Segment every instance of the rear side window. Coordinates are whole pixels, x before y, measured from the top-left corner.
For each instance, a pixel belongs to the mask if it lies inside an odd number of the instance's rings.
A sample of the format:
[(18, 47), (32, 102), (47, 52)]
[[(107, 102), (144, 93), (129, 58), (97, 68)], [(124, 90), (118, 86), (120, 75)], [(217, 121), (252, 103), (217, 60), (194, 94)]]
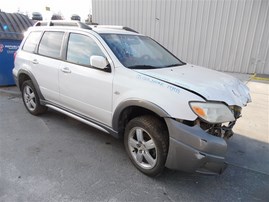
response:
[(22, 49), (26, 51), (34, 53), (32, 52), (34, 52), (37, 45), (39, 41), (41, 34), (41, 32), (31, 32), (28, 36), (24, 44)]
[(88, 66), (90, 66), (90, 57), (93, 55), (101, 56), (105, 57), (105, 56), (101, 50), (98, 45), (93, 39), (88, 36), (83, 35), (79, 34), (71, 33), (69, 39), (68, 43), (67, 56), (67, 61), (70, 62), (77, 64)]
[(61, 54), (61, 46), (64, 34), (64, 32), (45, 32), (41, 40), (38, 51), (39, 54), (42, 55), (54, 58), (60, 58)]

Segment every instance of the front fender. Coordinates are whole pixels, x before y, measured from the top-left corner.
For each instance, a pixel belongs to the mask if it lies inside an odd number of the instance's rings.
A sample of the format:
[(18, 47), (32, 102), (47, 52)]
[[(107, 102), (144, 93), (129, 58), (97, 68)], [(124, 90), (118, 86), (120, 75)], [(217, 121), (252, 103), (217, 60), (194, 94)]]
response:
[(163, 109), (155, 104), (151, 102), (146, 100), (134, 99), (129, 99), (123, 101), (118, 105), (113, 114), (112, 123), (112, 128), (116, 131), (118, 131), (118, 125), (121, 114), (126, 108), (131, 107), (140, 107), (148, 110), (153, 112), (159, 116), (162, 117), (170, 117), (170, 115)]

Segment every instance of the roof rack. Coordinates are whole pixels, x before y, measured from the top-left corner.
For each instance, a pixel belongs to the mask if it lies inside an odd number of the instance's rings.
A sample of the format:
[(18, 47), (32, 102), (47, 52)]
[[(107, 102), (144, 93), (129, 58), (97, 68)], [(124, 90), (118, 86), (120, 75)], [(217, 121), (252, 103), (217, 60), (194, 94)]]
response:
[(56, 20), (53, 20), (49, 21), (39, 21), (34, 24), (34, 26), (69, 26), (78, 27), (83, 29), (87, 29), (91, 30), (92, 28), (84, 23), (77, 21), (70, 21)]
[(98, 28), (102, 28), (117, 29), (121, 29), (132, 32), (139, 33), (131, 28), (124, 26), (109, 25), (95, 25), (92, 27)]

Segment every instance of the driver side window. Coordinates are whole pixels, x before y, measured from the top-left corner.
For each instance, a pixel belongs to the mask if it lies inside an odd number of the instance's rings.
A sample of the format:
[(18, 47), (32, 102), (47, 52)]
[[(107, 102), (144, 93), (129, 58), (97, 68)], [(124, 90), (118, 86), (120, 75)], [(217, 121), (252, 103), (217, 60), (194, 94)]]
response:
[(67, 61), (73, 63), (86, 66), (90, 66), (90, 57), (93, 55), (101, 56), (105, 57), (105, 56), (102, 51), (93, 39), (88, 36), (80, 34), (72, 33), (71, 33), (69, 38), (67, 50)]

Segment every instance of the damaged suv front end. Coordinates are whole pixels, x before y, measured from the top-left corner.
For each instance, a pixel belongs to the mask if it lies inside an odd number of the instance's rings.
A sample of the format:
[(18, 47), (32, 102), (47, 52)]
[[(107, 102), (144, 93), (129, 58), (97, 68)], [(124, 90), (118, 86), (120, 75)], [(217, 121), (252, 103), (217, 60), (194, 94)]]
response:
[[(225, 102), (207, 101), (203, 102), (199, 101), (190, 101), (189, 105), (193, 112), (197, 115), (197, 119), (193, 121), (180, 120), (167, 118), (166, 123), (168, 126), (170, 136), (169, 143), (169, 150), (166, 163), (166, 167), (173, 169), (181, 170), (189, 172), (197, 172), (207, 174), (221, 174), (226, 169), (227, 165), (225, 158), (227, 150), (227, 145), (226, 140), (234, 135), (233, 128), (237, 120), (241, 115), (242, 107), (236, 105), (228, 106)], [(244, 97), (247, 98), (243, 105), (251, 101), (247, 88), (246, 93)]]
[[(166, 167), (173, 169), (191, 172), (198, 172), (210, 174), (221, 174), (226, 167), (225, 159), (227, 148), (226, 140), (233, 136), (233, 128), (237, 120), (241, 115), (242, 107), (246, 106), (251, 100), (248, 87), (241, 81), (229, 75), (194, 65), (187, 64), (179, 68), (175, 67), (170, 69), (148, 70), (144, 70), (143, 73), (150, 77), (170, 84), (181, 89), (180, 96), (167, 98), (170, 105), (175, 106), (170, 108), (171, 117), (166, 117), (165, 120), (169, 133), (169, 150), (166, 163)], [(177, 103), (187, 97), (187, 92), (197, 96), (197, 97), (188, 101), (188, 109), (185, 106), (184, 111)], [(189, 108), (195, 116), (187, 119), (186, 112)], [(168, 111), (169, 105), (161, 107)], [(179, 111), (176, 109), (182, 109)]]
[(169, 143), (169, 150), (166, 165), (168, 168), (192, 172), (198, 172), (208, 174), (221, 174), (226, 168), (225, 157), (227, 150), (227, 146), (226, 139), (230, 138), (233, 134), (232, 129), (240, 115), (241, 108), (237, 107), (237, 111), (233, 112), (229, 107), (222, 103), (208, 102), (210, 103), (194, 102), (190, 102), (191, 109), (199, 116), (195, 121), (187, 121), (168, 119), (170, 118), (165, 119), (168, 126), (170, 136)]

